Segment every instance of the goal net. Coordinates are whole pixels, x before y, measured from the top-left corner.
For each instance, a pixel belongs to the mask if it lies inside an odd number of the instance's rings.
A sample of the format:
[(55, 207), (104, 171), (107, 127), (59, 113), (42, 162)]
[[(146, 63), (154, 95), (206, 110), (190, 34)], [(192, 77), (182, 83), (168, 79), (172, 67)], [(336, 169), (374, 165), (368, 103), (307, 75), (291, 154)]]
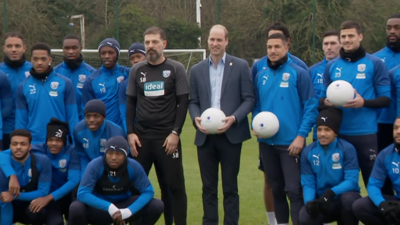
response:
[[(184, 66), (189, 77), (190, 68), (197, 63), (205, 59), (206, 57), (206, 49), (164, 49), (164, 55), (168, 58), (181, 62)], [(97, 68), (101, 67), (102, 63), (99, 56), (97, 49), (83, 49), (82, 53), (84, 61), (92, 66), (92, 67)], [(55, 66), (63, 61), (63, 49), (52, 49), (51, 51), (53, 59), (52, 65)], [(120, 51), (120, 55), (118, 60), (119, 64), (124, 66), (131, 67), (131, 63), (128, 57), (128, 49), (124, 49)]]

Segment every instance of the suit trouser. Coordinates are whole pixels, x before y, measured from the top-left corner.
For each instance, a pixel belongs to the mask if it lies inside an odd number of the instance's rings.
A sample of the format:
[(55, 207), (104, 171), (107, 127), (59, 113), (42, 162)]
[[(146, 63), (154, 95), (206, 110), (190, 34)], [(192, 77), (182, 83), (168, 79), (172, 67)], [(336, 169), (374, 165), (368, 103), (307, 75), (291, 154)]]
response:
[(357, 200), (361, 198), (360, 194), (356, 192), (346, 192), (341, 195), (331, 203), (328, 215), (319, 214), (315, 217), (313, 217), (307, 213), (306, 206), (303, 206), (300, 212), (299, 216), (300, 224), (303, 225), (320, 225), (323, 223), (330, 223), (336, 221), (338, 225), (358, 225), (358, 220), (353, 213), (352, 208), (353, 203)]
[[(103, 225), (108, 225), (113, 222), (113, 218), (109, 215), (108, 211), (104, 211), (87, 205), (77, 200), (70, 205), (69, 211), (69, 217), (68, 224), (77, 225), (86, 225), (90, 224)], [(162, 201), (153, 198), (144, 207), (124, 221), (129, 222), (129, 223), (138, 219), (141, 218), (141, 225), (153, 225), (157, 222), (163, 211), (164, 207)], [(139, 196), (131, 196), (131, 197), (127, 199), (113, 204), (119, 209), (126, 208), (132, 204), (133, 202), (137, 200)]]
[[(388, 225), (378, 207), (373, 203), (369, 197), (366, 197), (359, 199), (353, 203), (353, 206), (352, 206), (354, 214), (360, 221), (366, 225)], [(394, 196), (383, 195), (384, 200), (396, 201), (400, 201), (400, 199), (399, 199)]]
[[(392, 144), (394, 142), (393, 137), (393, 124), (378, 124), (378, 131), (377, 135), (378, 145), (378, 152), (380, 152), (388, 146)], [(384, 185), (381, 189), (383, 194), (388, 195), (394, 195), (393, 186), (391, 181), (388, 177), (385, 181)]]
[(46, 209), (42, 209), (41, 211), (37, 213), (33, 213), (29, 210), (30, 202), (24, 202), (20, 204), (19, 205), (20, 201), (16, 204), (12, 203), (13, 207), (13, 212), (14, 216), (13, 217), (13, 221), (14, 223), (19, 222), (24, 224), (41, 225), (45, 223), (46, 215)]
[(69, 214), (69, 207), (72, 202), (72, 194), (67, 194), (67, 195), (60, 199), (56, 201), (51, 201), (46, 207), (46, 224), (51, 225), (64, 225), (64, 215), (66, 220), (68, 220)]
[(378, 154), (377, 134), (370, 134), (368, 135), (339, 135), (339, 137), (349, 142), (355, 147), (360, 168), (362, 173), (362, 177), (366, 188), (376, 158)]
[(267, 144), (260, 142), (259, 147), (263, 166), (273, 193), (275, 213), (278, 224), (283, 223), (289, 223), (289, 208), (286, 196), (287, 195), (290, 201), (290, 212), (292, 221), (294, 225), (299, 225), (299, 214), (300, 210), (303, 205), (303, 201), (302, 190), (300, 180), (300, 170), (299, 157), (289, 155), (288, 146), (267, 145)]
[(185, 225), (187, 217), (187, 197), (185, 188), (185, 184), (182, 160), (182, 152), (180, 141), (176, 152), (170, 155), (166, 154), (163, 146), (166, 136), (149, 139), (140, 139), (140, 132), (138, 136), (141, 142), (142, 147), (138, 148), (139, 155), (136, 159), (142, 166), (148, 175), (154, 162), (154, 164), (161, 190), (161, 197), (164, 203), (167, 214), (165, 216), (166, 220), (166, 224), (171, 223), (172, 225), (172, 215), (176, 225)]
[(218, 176), (219, 164), (221, 164), (221, 170), (223, 194), (224, 198), (223, 202), (224, 208), (224, 225), (237, 225), (239, 218), (239, 200), (237, 178), (239, 172), (241, 151), (242, 143), (236, 144), (231, 144), (224, 133), (219, 135), (208, 135), (203, 145), (197, 147), (198, 158), (202, 181), (203, 186), (202, 188), (203, 212), (204, 210), (203, 223), (205, 225), (218, 225), (219, 220), (218, 213)]

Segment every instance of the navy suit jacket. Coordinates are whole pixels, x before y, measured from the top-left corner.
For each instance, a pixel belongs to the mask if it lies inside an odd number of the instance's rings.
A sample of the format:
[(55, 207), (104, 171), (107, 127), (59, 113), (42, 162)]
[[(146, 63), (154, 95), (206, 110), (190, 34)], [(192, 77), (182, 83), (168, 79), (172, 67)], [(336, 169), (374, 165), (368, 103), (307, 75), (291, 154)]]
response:
[[(224, 112), (226, 116), (235, 116), (236, 121), (225, 133), (228, 140), (233, 144), (240, 143), (251, 138), (247, 116), (253, 109), (255, 102), (254, 88), (252, 83), (250, 69), (248, 64), (245, 60), (226, 54), (225, 64), (222, 83), (221, 92), (220, 109)], [(209, 58), (208, 58), (191, 67), (190, 76), (190, 94), (189, 109), (192, 120), (195, 125), (194, 118), (201, 116), (202, 112), (211, 107), (211, 93), (209, 69)], [(206, 135), (197, 129), (195, 140), (195, 145), (202, 146), (206, 139)]]

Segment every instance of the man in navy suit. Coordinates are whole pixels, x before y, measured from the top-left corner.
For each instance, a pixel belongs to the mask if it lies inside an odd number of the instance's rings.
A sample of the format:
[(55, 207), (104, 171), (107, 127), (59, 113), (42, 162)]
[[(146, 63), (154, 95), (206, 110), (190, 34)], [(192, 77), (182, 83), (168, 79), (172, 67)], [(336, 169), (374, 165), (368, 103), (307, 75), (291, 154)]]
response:
[[(198, 158), (203, 186), (203, 207), (204, 213), (203, 220), (203, 224), (208, 225), (218, 224), (218, 200), (217, 196), (218, 178), (218, 171), (219, 163), (221, 164), (223, 192), (224, 196), (224, 207), (225, 213), (224, 224), (238, 224), (239, 214), (239, 201), (237, 181), (237, 176), (239, 171), (242, 142), (251, 138), (249, 128), (247, 116), (251, 111), (255, 101), (254, 92), (248, 62), (225, 53), (229, 41), (227, 29), (221, 25), (214, 25), (210, 31), (208, 39), (208, 44), (210, 52), (210, 57), (195, 65), (191, 68), (189, 109), (193, 122), (197, 128), (195, 140), (198, 150)], [(218, 134), (213, 135), (209, 135), (204, 127), (201, 126), (201, 113), (211, 107), (221, 109), (227, 117), (222, 120), (226, 123), (218, 129)]]

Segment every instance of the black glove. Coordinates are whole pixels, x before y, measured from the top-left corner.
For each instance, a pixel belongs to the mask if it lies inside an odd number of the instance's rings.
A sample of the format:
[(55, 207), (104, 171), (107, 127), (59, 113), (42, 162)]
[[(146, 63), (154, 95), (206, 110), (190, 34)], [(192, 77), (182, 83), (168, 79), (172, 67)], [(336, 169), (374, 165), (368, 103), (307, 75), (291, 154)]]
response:
[(379, 209), (381, 213), (382, 213), (386, 221), (391, 224), (400, 224), (400, 215), (397, 213), (400, 212), (400, 202), (398, 201), (384, 201), (379, 205)]
[(318, 200), (315, 200), (307, 202), (306, 207), (307, 213), (312, 217), (316, 217), (319, 213), (318, 204)]
[(320, 197), (318, 200), (318, 206), (321, 213), (325, 215), (329, 214), (330, 206), (332, 202), (335, 195), (335, 194), (331, 189), (327, 189)]

